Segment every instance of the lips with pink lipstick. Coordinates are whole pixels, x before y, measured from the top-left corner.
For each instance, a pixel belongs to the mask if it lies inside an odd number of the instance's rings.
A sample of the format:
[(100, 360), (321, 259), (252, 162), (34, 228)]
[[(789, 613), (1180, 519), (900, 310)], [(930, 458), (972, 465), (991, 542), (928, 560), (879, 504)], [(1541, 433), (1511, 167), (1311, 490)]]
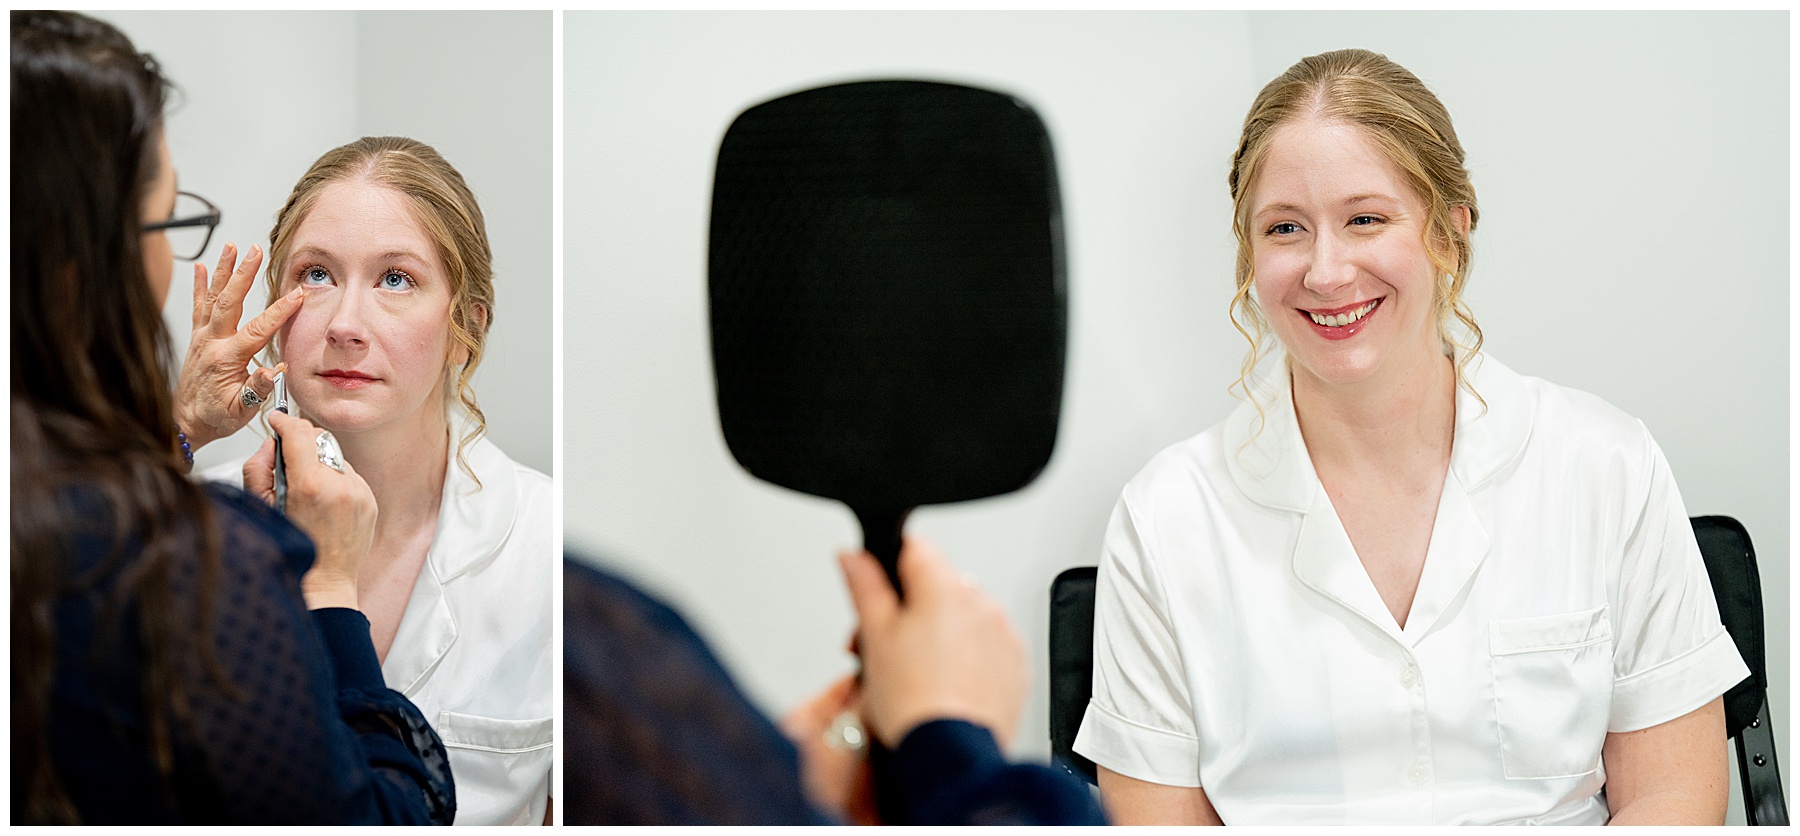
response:
[(378, 381), (380, 379), (366, 373), (354, 370), (331, 369), (320, 372), (316, 375), (335, 387), (346, 389), (358, 389)]
[(1313, 310), (1295, 309), (1308, 321), (1315, 333), (1328, 340), (1344, 340), (1353, 336), (1365, 327), (1373, 313), (1378, 309), (1385, 297), (1381, 297), (1338, 308)]

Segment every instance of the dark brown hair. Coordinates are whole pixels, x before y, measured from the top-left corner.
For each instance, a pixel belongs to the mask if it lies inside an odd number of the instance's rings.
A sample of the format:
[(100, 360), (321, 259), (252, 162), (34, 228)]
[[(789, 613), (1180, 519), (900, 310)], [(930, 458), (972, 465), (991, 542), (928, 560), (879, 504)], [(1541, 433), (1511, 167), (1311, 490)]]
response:
[[(102, 637), (122, 612), (136, 612), (143, 697), (153, 759), (166, 778), (172, 768), (175, 730), (184, 720), (187, 699), (178, 670), (195, 655), (210, 659), (210, 642), (202, 642), (219, 551), (205, 496), (181, 471), (171, 407), (171, 343), (144, 271), (139, 208), (159, 169), (163, 105), (168, 87), (155, 62), (107, 23), (73, 13), (13, 11), (12, 21), (11, 531), (12, 775), (25, 797), (13, 797), (14, 823), (71, 822), (79, 818), (55, 774), (47, 732), (56, 657), (54, 614), (58, 599), (110, 577), (102, 607)], [(99, 567), (73, 578), (72, 541), (97, 532), (110, 545)], [(173, 605), (176, 566), (199, 567), (199, 607)], [(105, 504), (102, 520), (73, 511), (74, 494)]]

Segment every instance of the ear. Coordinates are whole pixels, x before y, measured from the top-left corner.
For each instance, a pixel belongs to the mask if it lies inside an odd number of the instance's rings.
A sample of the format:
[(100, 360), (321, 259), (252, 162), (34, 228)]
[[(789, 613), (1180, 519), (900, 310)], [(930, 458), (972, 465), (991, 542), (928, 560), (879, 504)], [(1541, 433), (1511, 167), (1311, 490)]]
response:
[[(476, 302), (472, 307), (472, 316), (471, 331), (477, 335), (485, 335), (488, 319), (488, 312), (486, 306)], [(467, 347), (458, 341), (453, 341), (452, 356), (452, 365), (459, 368), (466, 365), (470, 359), (470, 352)]]
[(1467, 240), (1471, 230), (1472, 223), (1470, 211), (1468, 205), (1456, 205), (1451, 208), (1452, 220), (1461, 239)]

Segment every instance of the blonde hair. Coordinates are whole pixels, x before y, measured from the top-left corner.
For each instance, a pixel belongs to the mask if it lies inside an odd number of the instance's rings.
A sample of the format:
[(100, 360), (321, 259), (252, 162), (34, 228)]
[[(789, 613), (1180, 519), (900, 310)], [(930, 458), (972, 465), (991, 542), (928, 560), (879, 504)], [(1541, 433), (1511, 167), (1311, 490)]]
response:
[[(1233, 230), (1238, 242), (1234, 293), (1229, 310), (1230, 320), (1251, 345), (1234, 386), (1253, 402), (1248, 381), (1261, 359), (1268, 325), (1251, 292), (1254, 277), (1249, 196), (1276, 128), (1311, 116), (1359, 126), (1399, 171), (1425, 205), (1424, 246), (1437, 274), (1449, 280), (1434, 282), (1434, 305), (1440, 340), (1461, 350), (1454, 372), (1459, 384), (1481, 401), (1469, 381), (1466, 367), (1482, 345), (1482, 332), (1462, 298), (1472, 260), (1470, 236), (1479, 218), (1476, 198), (1464, 161), (1465, 155), (1444, 105), (1415, 75), (1382, 55), (1362, 49), (1345, 49), (1304, 58), (1263, 88), (1248, 112), (1227, 179), (1234, 205)], [(1452, 334), (1448, 324), (1453, 316), (1471, 336), (1466, 344)], [(1457, 207), (1467, 208), (1469, 221), (1467, 233), (1459, 228), (1453, 212)]]
[(471, 380), (481, 360), (486, 336), (494, 317), (492, 254), (479, 204), (459, 172), (429, 145), (404, 137), (366, 137), (324, 153), (304, 174), (277, 215), (270, 236), (269, 264), (266, 274), (269, 303), (279, 298), (294, 233), (312, 210), (324, 188), (333, 183), (362, 180), (390, 188), (405, 196), (444, 264), (451, 296), (449, 331), (453, 343), (467, 350), (467, 360), (457, 368), (446, 355), (446, 375), (455, 374), (452, 391), (475, 428), (458, 442), (458, 465), (480, 484), (464, 456), (468, 447), (486, 433), (485, 417), (477, 403)]

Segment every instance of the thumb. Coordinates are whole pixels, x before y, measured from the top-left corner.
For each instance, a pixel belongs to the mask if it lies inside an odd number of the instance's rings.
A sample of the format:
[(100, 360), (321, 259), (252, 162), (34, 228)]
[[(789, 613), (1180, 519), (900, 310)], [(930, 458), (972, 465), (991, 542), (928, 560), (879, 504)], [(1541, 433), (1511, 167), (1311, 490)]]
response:
[(853, 605), (861, 622), (870, 626), (884, 623), (893, 617), (899, 606), (899, 599), (879, 562), (867, 551), (847, 552), (837, 555), (849, 589)]
[(242, 473), (244, 491), (272, 503), (274, 496), (274, 439), (265, 439), (260, 447), (244, 464)]

